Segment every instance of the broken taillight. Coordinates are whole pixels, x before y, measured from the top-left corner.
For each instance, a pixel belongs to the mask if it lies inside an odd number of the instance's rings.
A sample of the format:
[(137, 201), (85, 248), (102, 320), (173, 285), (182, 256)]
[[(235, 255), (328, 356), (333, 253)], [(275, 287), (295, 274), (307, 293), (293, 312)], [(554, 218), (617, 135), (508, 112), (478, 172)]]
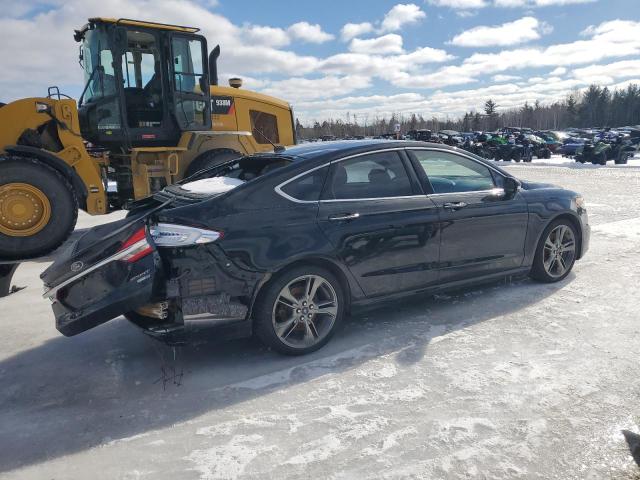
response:
[(132, 263), (152, 253), (154, 248), (148, 243), (146, 236), (146, 227), (142, 227), (124, 242), (118, 251), (123, 255), (119, 260)]

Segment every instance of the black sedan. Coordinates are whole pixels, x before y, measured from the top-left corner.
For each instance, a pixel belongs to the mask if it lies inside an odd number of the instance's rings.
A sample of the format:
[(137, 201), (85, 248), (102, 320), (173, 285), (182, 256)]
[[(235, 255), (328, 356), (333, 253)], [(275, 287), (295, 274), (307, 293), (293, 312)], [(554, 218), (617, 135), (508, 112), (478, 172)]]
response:
[(94, 228), (84, 235), (41, 276), (52, 302), (58, 330), (70, 337), (123, 314), (150, 334), (167, 339), (184, 339), (185, 327), (205, 321), (220, 326), (220, 335), (256, 335), (266, 344), (286, 354), (304, 354), (318, 349), (328, 341), (346, 314), (355, 306), (418, 293), (427, 293), (523, 273), (545, 283), (563, 280), (588, 248), (590, 229), (582, 196), (552, 185), (523, 182), (471, 153), (439, 144), (376, 140), (307, 144), (276, 153), (244, 157), (201, 172), (134, 205), (126, 219)]

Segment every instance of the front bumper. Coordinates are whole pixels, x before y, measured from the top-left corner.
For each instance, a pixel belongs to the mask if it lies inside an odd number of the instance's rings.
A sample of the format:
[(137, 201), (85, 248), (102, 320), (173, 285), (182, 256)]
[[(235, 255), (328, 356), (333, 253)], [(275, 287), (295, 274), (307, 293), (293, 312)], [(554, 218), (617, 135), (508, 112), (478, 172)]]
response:
[(590, 245), (591, 233), (591, 227), (588, 222), (588, 217), (586, 209), (582, 209), (578, 214), (580, 220), (582, 233), (581, 236), (581, 248), (579, 254), (577, 258), (582, 258), (588, 250)]

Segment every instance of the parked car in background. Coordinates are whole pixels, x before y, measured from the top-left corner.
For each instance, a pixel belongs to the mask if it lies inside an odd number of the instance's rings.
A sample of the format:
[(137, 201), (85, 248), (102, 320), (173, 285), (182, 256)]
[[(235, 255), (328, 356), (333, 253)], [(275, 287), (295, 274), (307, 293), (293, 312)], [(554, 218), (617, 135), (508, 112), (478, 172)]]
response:
[(256, 335), (267, 345), (284, 354), (305, 354), (324, 346), (347, 314), (355, 307), (414, 294), (424, 294), (525, 273), (542, 282), (556, 282), (565, 278), (588, 248), (590, 229), (582, 196), (555, 186), (522, 181), (469, 152), (439, 144), (403, 141), (353, 141), (305, 144), (279, 152), (241, 158), (202, 172), (134, 205), (128, 218), (89, 230), (41, 275), (46, 287), (45, 298), (51, 298), (57, 329), (69, 337), (123, 315), (152, 335), (169, 340), (182, 336), (194, 322), (211, 322), (234, 334)]

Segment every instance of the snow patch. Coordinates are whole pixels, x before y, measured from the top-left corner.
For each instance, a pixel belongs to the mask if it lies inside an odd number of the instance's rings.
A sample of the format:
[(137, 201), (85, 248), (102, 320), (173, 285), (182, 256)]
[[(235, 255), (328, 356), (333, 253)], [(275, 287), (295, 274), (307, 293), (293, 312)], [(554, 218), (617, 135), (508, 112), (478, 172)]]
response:
[(609, 236), (622, 237), (627, 237), (640, 239), (640, 218), (632, 218), (634, 219), (629, 219), (613, 222), (603, 224), (592, 227), (592, 232)]
[(199, 472), (201, 480), (211, 480), (237, 478), (243, 474), (250, 463), (261, 454), (273, 450), (275, 446), (266, 446), (261, 435), (252, 434), (248, 435), (235, 435), (227, 444), (215, 446), (211, 448), (192, 451), (185, 459), (195, 464), (190, 470)]
[(231, 190), (236, 187), (244, 183), (242, 180), (228, 177), (214, 177), (212, 178), (207, 178), (186, 183), (180, 186), (182, 189), (199, 194), (208, 194), (212, 195), (217, 194), (221, 194)]

